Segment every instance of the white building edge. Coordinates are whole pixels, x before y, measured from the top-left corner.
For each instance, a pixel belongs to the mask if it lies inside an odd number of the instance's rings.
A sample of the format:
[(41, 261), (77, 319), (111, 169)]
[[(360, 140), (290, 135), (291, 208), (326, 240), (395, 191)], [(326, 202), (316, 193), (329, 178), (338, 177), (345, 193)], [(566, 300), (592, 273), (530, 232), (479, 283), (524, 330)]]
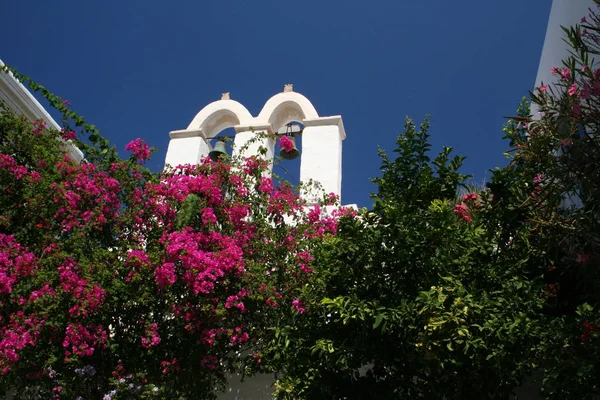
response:
[[(11, 74), (0, 72), (0, 100), (11, 110), (15, 113), (22, 115), (32, 122), (37, 120), (41, 120), (45, 122), (47, 127), (53, 129), (60, 130), (61, 128), (58, 123), (54, 120), (42, 105), (35, 98), (27, 88)], [(78, 148), (71, 144), (67, 144), (67, 150), (70, 157), (78, 163), (83, 160), (83, 154)], [(0, 59), (0, 67), (5, 65)]]
[(586, 17), (589, 13), (589, 9), (598, 10), (596, 3), (591, 0), (553, 0), (542, 51), (535, 83), (535, 87), (550, 83), (556, 80), (556, 77), (552, 75), (551, 70), (552, 66), (562, 66), (561, 61), (569, 57), (569, 46), (564, 42), (565, 34), (560, 26), (569, 27), (580, 23), (582, 17)]

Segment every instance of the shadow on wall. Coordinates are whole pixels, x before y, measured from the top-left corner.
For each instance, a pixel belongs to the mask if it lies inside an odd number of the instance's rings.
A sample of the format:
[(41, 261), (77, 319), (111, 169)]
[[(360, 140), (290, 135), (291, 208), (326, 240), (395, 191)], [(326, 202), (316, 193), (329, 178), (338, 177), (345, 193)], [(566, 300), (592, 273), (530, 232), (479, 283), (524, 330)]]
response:
[[(225, 393), (219, 393), (216, 400), (268, 400), (272, 399), (273, 385), (275, 378), (273, 374), (261, 374), (248, 378), (243, 382), (241, 382), (241, 375), (231, 375), (228, 377), (229, 385)], [(514, 394), (507, 400), (537, 400), (541, 399), (539, 392), (541, 387), (540, 385), (543, 375), (541, 371), (525, 379), (522, 385), (514, 389)]]
[(229, 385), (225, 393), (220, 393), (216, 396), (218, 400), (267, 400), (272, 399), (273, 385), (275, 378), (273, 374), (259, 374), (248, 378), (243, 382), (241, 382), (241, 375), (230, 375), (228, 378)]

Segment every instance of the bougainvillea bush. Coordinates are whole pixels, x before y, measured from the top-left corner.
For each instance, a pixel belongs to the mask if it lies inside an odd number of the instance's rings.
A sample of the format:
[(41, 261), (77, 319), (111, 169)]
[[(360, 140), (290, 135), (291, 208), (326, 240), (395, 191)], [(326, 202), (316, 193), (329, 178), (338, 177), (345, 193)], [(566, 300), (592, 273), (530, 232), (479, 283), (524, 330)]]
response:
[[(142, 140), (133, 140), (126, 148), (132, 155), (123, 161), (98, 132), (69, 109), (67, 103), (49, 94), (45, 89), (34, 84), (58, 108), (75, 129), (66, 126), (61, 132), (47, 129), (42, 122), (31, 123), (3, 109), (0, 118), (0, 337), (0, 392), (13, 393), (16, 398), (70, 399), (209, 398), (224, 385), (226, 372), (261, 371), (261, 343), (278, 324), (297, 320), (306, 313), (301, 292), (312, 271), (314, 243), (336, 232), (336, 221), (321, 211), (320, 205), (304, 205), (292, 187), (273, 182), (261, 157), (229, 159), (216, 162), (206, 159), (200, 165), (171, 167), (155, 175), (142, 166), (152, 152)], [(75, 143), (87, 158), (80, 165), (69, 158), (66, 150)], [(322, 205), (336, 203), (336, 196), (325, 196)]]

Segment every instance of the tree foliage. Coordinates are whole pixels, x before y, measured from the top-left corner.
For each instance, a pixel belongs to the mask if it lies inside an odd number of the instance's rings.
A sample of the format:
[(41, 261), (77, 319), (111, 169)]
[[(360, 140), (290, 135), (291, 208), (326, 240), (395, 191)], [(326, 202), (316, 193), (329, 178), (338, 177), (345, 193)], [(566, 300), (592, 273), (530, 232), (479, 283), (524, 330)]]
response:
[(565, 30), (572, 47), (572, 57), (553, 69), (558, 81), (543, 85), (530, 95), (538, 118), (531, 118), (528, 101), (522, 101), (517, 114), (503, 129), (511, 147), (506, 153), (510, 165), (493, 171), (490, 181), (479, 191), (468, 190), (467, 177), (459, 173), (462, 157), (452, 157), (449, 147), (430, 160), (427, 118), (418, 129), (408, 118), (404, 133), (398, 137), (393, 157), (382, 152), (382, 175), (374, 181), (378, 188), (373, 209), (361, 212), (357, 218), (340, 220), (336, 237), (326, 240), (317, 255), (317, 264), (308, 304), (313, 313), (308, 323), (289, 332), (292, 349), (274, 347), (269, 354), (284, 373), (278, 384), (280, 398), (341, 399), (382, 398), (506, 398), (525, 380), (541, 375), (541, 393), (548, 398), (591, 398), (600, 392), (599, 282), (599, 241), (598, 116), (600, 92), (600, 71), (593, 57), (600, 53), (600, 19), (593, 13), (582, 24)]

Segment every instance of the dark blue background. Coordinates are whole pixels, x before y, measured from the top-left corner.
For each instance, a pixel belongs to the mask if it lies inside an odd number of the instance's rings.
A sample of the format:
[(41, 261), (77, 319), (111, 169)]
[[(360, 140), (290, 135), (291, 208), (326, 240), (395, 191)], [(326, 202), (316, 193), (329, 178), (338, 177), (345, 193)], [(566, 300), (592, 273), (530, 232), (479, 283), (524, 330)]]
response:
[(431, 114), (434, 149), (447, 145), (468, 157), (464, 170), (481, 183), (490, 168), (506, 164), (502, 153), (508, 145), (501, 138), (502, 116), (513, 114), (520, 99), (533, 87), (551, 3), (547, 0), (449, 1), (253, 1), (214, 0), (186, 1), (42, 1), (4, 0), (0, 17), (2, 36), (0, 58), (72, 102), (73, 108), (97, 126), (122, 152), (128, 141), (141, 136), (160, 151), (149, 165), (154, 170), (161, 170), (171, 130), (184, 129), (200, 109), (227, 91), (256, 115), (266, 100), (289, 83), (312, 101), (321, 116), (342, 114), (348, 138), (344, 143), (343, 202), (370, 206), (369, 193), (376, 189), (368, 180), (378, 174), (377, 145), (392, 151), (396, 135), (402, 131), (406, 114), (419, 122), (425, 114)]

